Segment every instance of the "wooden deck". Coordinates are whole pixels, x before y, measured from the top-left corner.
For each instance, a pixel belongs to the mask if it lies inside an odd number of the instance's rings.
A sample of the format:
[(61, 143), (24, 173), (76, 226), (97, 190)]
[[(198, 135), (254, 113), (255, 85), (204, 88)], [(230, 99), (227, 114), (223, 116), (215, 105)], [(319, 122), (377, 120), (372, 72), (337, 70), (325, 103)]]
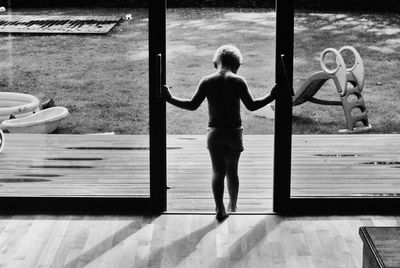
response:
[[(149, 156), (147, 136), (118, 135), (37, 135), (7, 134), (5, 148), (0, 154), (0, 196), (145, 196), (149, 194), (149, 177), (148, 162)], [(293, 137), (292, 196), (377, 196), (381, 195), (394, 196), (400, 194), (400, 158), (399, 154), (400, 135), (303, 135)], [(210, 162), (205, 143), (205, 136), (193, 135), (168, 136), (168, 211), (213, 211), (213, 203), (210, 180), (211, 176)], [(267, 212), (272, 211), (272, 187), (273, 135), (245, 135), (245, 148), (239, 166), (240, 186), (238, 207), (240, 211)]]

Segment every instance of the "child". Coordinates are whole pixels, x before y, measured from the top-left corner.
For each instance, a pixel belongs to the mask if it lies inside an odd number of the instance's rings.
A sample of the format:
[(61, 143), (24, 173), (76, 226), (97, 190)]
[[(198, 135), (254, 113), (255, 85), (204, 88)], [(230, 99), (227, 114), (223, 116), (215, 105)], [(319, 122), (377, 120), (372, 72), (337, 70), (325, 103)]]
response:
[(227, 177), (227, 184), (230, 201), (228, 207), (228, 212), (235, 212), (237, 209), (237, 200), (239, 187), (238, 170), (238, 164), (240, 155), (243, 150), (242, 134), (243, 130), (240, 112), (240, 99), (248, 110), (253, 111), (263, 107), (274, 100), (277, 89), (275, 85), (269, 94), (259, 99), (253, 99), (246, 82), (244, 78), (236, 74), (242, 62), (242, 55), (238, 48), (232, 45), (225, 45), (218, 48), (215, 53), (213, 60), (213, 64), (217, 71), (202, 78), (194, 94), (190, 100), (177, 98), (171, 95), (167, 86), (163, 86), (162, 91), (162, 97), (169, 103), (181, 108), (189, 110), (196, 110), (207, 97), (208, 104), (209, 122), (208, 126), (207, 145), (211, 158), (213, 174), (212, 177), (212, 187), (216, 209), (216, 217), (218, 221), (222, 221), (228, 216), (223, 203), (224, 183), (225, 174)]

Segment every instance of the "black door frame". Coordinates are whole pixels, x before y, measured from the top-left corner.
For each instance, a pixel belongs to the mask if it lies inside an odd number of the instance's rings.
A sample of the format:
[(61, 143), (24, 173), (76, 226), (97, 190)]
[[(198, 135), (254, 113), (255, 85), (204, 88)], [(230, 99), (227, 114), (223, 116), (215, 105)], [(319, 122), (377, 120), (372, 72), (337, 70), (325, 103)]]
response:
[[(317, 197), (295, 198), (290, 196), (291, 186), (292, 121), (292, 102), (291, 89), (293, 86), (293, 58), (294, 36), (294, 8), (295, 0), (276, 0), (276, 81), (281, 87), (276, 102), (275, 119), (274, 164), (273, 211), (277, 213), (292, 214), (363, 214), (368, 213), (381, 214), (396, 213), (400, 212), (400, 198), (387, 197)], [(288, 79), (286, 79), (281, 63), (281, 55), (284, 55), (284, 60)], [(289, 89), (287, 84), (286, 80), (289, 80)]]
[[(287, 83), (292, 87), (293, 61), (293, 41), (294, 13), (293, 0), (275, 0), (276, 20), (276, 41), (275, 64), (275, 82), (280, 86), (275, 103), (274, 147), (273, 186), (273, 212), (282, 212), (286, 207), (289, 201), (290, 193), (291, 162), (292, 132), (292, 97), (289, 89)], [(285, 65), (285, 70), (283, 69), (282, 60)]]
[[(156, 95), (161, 83), (165, 83), (166, 21), (166, 0), (157, 0), (148, 5), (149, 17), (149, 105), (150, 113), (149, 120), (150, 128), (149, 132), (150, 144), (150, 198), (124, 197), (0, 197), (0, 213), (47, 213), (58, 214), (62, 213), (109, 214), (160, 213), (166, 211), (167, 203), (166, 180), (167, 176), (166, 157), (166, 103)], [(400, 198), (387, 197), (389, 198), (328, 197), (324, 198), (318, 197), (294, 198), (290, 196), (291, 184), (292, 119), (292, 101), (291, 88), (293, 84), (294, 6), (295, 0), (276, 0), (276, 53), (275, 64), (276, 74), (275, 78), (281, 89), (278, 94), (275, 105), (274, 153), (273, 190), (273, 211), (277, 213), (300, 214), (348, 214), (377, 213), (382, 214), (400, 212)], [(161, 55), (161, 65), (157, 67), (157, 55)], [(284, 71), (281, 64), (282, 58), (286, 71)], [(161, 67), (161, 78), (159, 68)]]
[[(149, 1), (148, 7), (149, 43), (149, 114), (150, 172), (150, 197), (144, 197), (35, 197), (12, 197), (0, 196), (0, 213), (5, 214), (11, 214), (24, 213), (28, 214), (37, 213), (66, 214), (76, 213), (93, 214), (119, 214), (152, 213), (160, 213), (166, 210), (166, 106), (165, 101), (158, 97), (157, 94), (161, 83), (165, 83), (165, 55), (166, 33), (166, 4), (165, 0), (159, 0), (155, 1)], [(157, 64), (157, 55), (161, 55), (161, 66)], [(160, 77), (160, 66), (162, 71)]]

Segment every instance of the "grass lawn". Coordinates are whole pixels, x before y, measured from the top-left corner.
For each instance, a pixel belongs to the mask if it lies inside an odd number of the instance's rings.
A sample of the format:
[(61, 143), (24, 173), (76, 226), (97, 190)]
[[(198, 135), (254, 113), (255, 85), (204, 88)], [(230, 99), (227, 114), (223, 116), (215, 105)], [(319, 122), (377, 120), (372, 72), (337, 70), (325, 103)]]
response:
[[(148, 97), (147, 14), (146, 10), (130, 9), (64, 9), (36, 10), (14, 10), (13, 14), (29, 14), (112, 15), (123, 16), (128, 13), (132, 14), (134, 20), (124, 21), (105, 36), (52, 35), (34, 36), (0, 36), (0, 91), (9, 91), (30, 93), (42, 99), (52, 97), (58, 105), (67, 107), (71, 114), (60, 126), (58, 133), (75, 133), (114, 132), (118, 134), (143, 134), (148, 132)], [(267, 93), (274, 83), (275, 25), (275, 12), (266, 10), (232, 9), (169, 9), (167, 15), (167, 82), (176, 96), (190, 97), (201, 77), (213, 71), (211, 60), (216, 47), (226, 43), (236, 44), (243, 53), (244, 63), (238, 73), (245, 77), (254, 96), (259, 97)], [(369, 113), (370, 123), (374, 126), (373, 133), (400, 133), (399, 93), (400, 83), (400, 16), (380, 14), (343, 14), (297, 13), (295, 21), (295, 40), (294, 85), (295, 91), (312, 73), (320, 70), (319, 55), (327, 47), (339, 48), (345, 45), (351, 45), (357, 48), (363, 58), (366, 70), (366, 83), (363, 93)], [(346, 125), (342, 108), (307, 103), (294, 108), (294, 132), (299, 134), (320, 133), (335, 133)], [(204, 134), (207, 126), (207, 106), (206, 101), (196, 112), (189, 112), (167, 105), (168, 134)], [(243, 108), (242, 114), (246, 134), (273, 134), (273, 120), (257, 116)], [(330, 83), (318, 93), (317, 97), (333, 99), (338, 99), (335, 88)]]

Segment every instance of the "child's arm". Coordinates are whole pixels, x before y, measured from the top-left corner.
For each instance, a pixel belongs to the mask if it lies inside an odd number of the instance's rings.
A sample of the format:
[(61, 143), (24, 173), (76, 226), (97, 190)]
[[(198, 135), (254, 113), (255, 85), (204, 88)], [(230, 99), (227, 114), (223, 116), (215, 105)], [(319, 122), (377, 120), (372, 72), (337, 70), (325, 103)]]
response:
[(263, 107), (273, 101), (276, 97), (277, 85), (276, 85), (271, 89), (270, 93), (266, 95), (263, 97), (256, 99), (254, 99), (248, 87), (246, 82), (243, 78), (243, 81), (241, 81), (240, 90), (240, 97), (243, 103), (248, 110), (253, 111), (257, 110)]
[(193, 95), (191, 99), (183, 99), (175, 97), (169, 92), (168, 87), (164, 85), (162, 88), (162, 96), (165, 100), (171, 104), (184, 109), (193, 111), (197, 109), (201, 104), (205, 98), (206, 96), (205, 92), (205, 88), (203, 80), (202, 80), (199, 85), (197, 89)]

